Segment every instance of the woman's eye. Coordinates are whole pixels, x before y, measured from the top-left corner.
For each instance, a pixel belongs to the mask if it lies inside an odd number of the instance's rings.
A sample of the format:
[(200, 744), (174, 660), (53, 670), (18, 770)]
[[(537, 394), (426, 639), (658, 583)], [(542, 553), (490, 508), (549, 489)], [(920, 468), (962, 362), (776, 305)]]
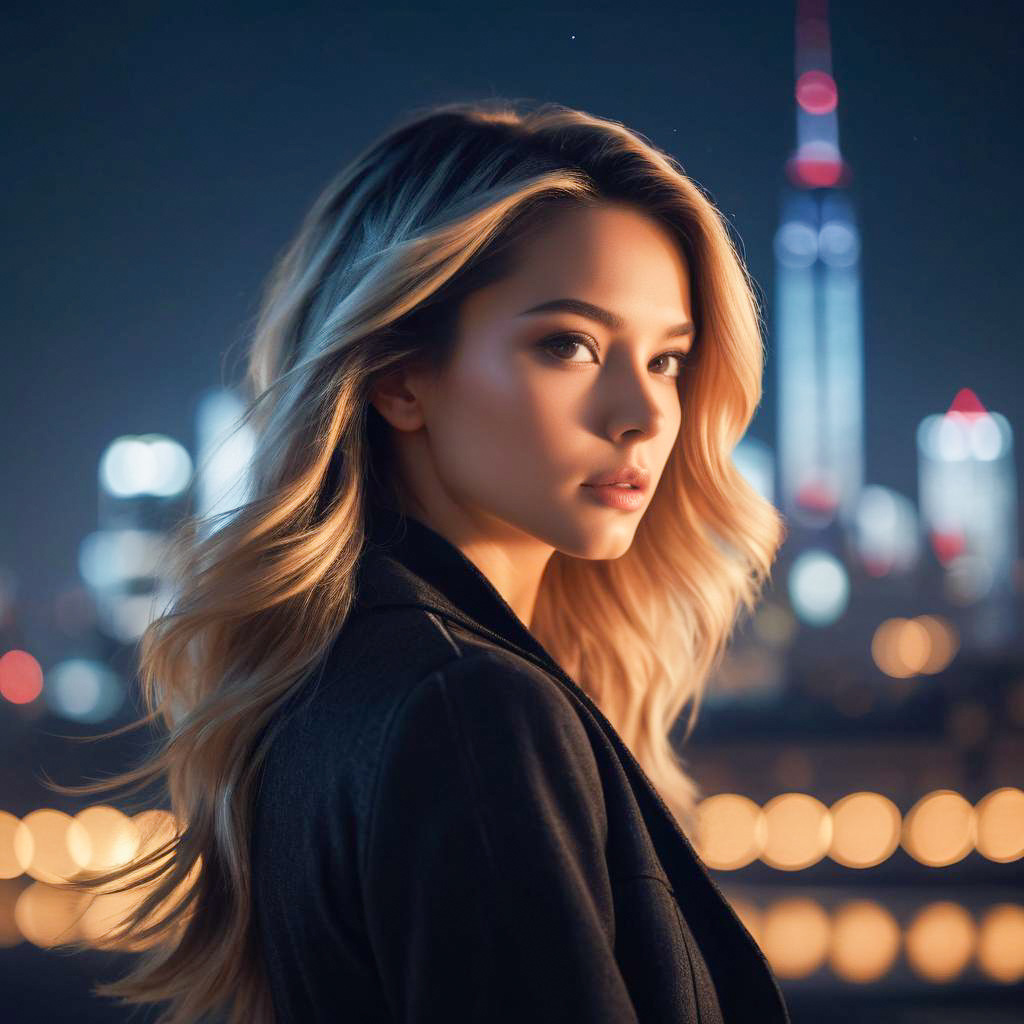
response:
[(681, 376), (682, 371), (687, 359), (688, 353), (680, 351), (676, 351), (662, 354), (656, 358), (660, 360), (676, 359), (676, 372), (664, 375), (671, 377), (677, 377)]
[[(566, 346), (570, 349), (584, 348), (596, 357), (596, 352), (581, 336), (571, 335), (559, 335), (542, 341), (542, 347), (546, 350), (553, 353), (557, 349), (565, 350)], [(566, 359), (556, 355), (560, 362), (576, 362), (580, 360)]]
[[(585, 336), (565, 334), (546, 339), (541, 343), (541, 347), (552, 354), (561, 362), (597, 362), (597, 348)], [(675, 372), (661, 374), (671, 378), (676, 378), (680, 376), (689, 353), (681, 351), (673, 351), (659, 355), (654, 359), (655, 363), (676, 359), (676, 367)], [(581, 348), (585, 349), (595, 357), (591, 360), (580, 360), (569, 358), (556, 354), (556, 349), (565, 352), (569, 350), (570, 356), (573, 351)]]

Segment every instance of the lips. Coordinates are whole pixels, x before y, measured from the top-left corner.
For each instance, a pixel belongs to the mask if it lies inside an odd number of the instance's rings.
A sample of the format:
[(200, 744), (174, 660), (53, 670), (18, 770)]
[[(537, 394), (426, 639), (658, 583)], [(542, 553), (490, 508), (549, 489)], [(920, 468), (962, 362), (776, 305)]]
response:
[(586, 481), (584, 486), (602, 486), (628, 484), (632, 489), (641, 490), (646, 490), (649, 484), (650, 473), (641, 467), (630, 465), (626, 465), (614, 470), (596, 476)]

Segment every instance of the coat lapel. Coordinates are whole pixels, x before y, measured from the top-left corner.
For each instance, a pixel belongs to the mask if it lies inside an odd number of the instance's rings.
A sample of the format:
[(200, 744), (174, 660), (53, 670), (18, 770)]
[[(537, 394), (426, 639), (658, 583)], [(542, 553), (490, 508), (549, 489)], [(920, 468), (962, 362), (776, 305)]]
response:
[[(525, 625), (481, 571), (454, 544), (420, 521), (374, 502), (358, 578), (355, 605), (357, 611), (386, 606), (415, 606), (429, 609), (520, 655), (543, 669), (587, 709), (611, 741), (632, 784), (661, 862), (676, 892), (686, 894), (686, 917), (716, 978), (719, 998), (726, 1020), (746, 1020), (752, 1005), (758, 1008), (763, 1021), (789, 1022), (784, 999), (763, 953), (731, 907), (638, 761), (593, 699), (562, 668)], [(734, 928), (721, 928), (722, 913), (735, 922)], [(770, 1016), (764, 1013), (768, 1005), (777, 1008)]]

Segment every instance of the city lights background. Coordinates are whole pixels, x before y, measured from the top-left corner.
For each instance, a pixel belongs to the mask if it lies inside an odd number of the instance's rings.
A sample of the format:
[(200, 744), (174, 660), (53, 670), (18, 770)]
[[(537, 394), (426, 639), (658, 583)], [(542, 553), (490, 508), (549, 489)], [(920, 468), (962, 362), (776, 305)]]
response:
[(1024, 1004), (1024, 567), (1020, 547), (1024, 360), (1017, 307), (1024, 290), (1019, 196), (1022, 14), (1018, 3), (730, 2), (640, 6), (265, 4), (212, 8), (178, 3), (8, 9), (2, 34), (5, 117), (2, 277), (0, 610), (0, 1013), (9, 1021), (122, 1021), (128, 1013), (88, 994), (91, 983), (118, 975), (134, 951), (114, 948), (68, 956), (62, 938), (98, 936), (120, 908), (115, 897), (70, 901), (50, 883), (125, 859), (180, 827), (168, 812), (62, 799), (42, 786), (43, 776), (72, 784), (129, 767), (147, 742), (141, 733), (99, 744), (70, 741), (132, 721), (140, 711), (133, 673), (136, 642), (163, 600), (163, 540), (192, 484), (197, 509), (229, 507), (245, 496), (246, 433), (224, 440), (241, 408), (234, 383), (265, 275), (321, 187), (352, 154), (413, 104), (494, 95), (552, 99), (621, 120), (673, 154), (727, 215), (762, 296), (768, 357), (764, 401), (734, 460), (750, 481), (785, 512), (790, 532), (762, 607), (739, 627), (683, 755), (703, 790), (697, 849), (781, 979), (795, 1021), (1016, 1021)]

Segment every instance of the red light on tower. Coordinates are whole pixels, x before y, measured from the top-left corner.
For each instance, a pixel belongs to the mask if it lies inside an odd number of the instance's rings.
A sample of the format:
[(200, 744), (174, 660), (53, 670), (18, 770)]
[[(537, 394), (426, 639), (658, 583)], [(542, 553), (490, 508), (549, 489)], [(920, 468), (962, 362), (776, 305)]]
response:
[(947, 413), (968, 416), (986, 415), (987, 411), (976, 394), (969, 388), (961, 388), (955, 396)]
[(837, 86), (832, 76), (822, 70), (813, 69), (802, 73), (796, 81), (795, 97), (800, 107), (808, 113), (818, 115), (828, 114), (836, 110), (838, 98)]

